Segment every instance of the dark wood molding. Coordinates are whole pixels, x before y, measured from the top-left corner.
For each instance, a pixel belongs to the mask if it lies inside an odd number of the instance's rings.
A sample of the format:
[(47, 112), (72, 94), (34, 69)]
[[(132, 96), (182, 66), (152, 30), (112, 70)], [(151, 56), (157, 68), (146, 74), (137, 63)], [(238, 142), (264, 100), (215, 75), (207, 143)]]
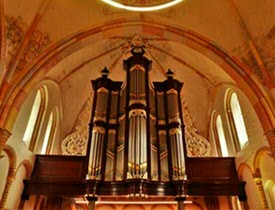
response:
[[(69, 156), (47, 155), (37, 155), (36, 161), (31, 179), (23, 181), (25, 186), (22, 198), (28, 199), (28, 195), (53, 195), (76, 196), (89, 194), (94, 196), (109, 195), (129, 195), (133, 194), (161, 196), (173, 196), (177, 197), (178, 195), (201, 196), (236, 195), (243, 199), (246, 198), (244, 187), (245, 183), (238, 180), (237, 174), (235, 169), (234, 158), (189, 158), (186, 161), (188, 167), (187, 172), (189, 179), (169, 182), (155, 181), (151, 181), (147, 179), (130, 179), (123, 181), (115, 181), (111, 182), (95, 180), (85, 180), (85, 156)], [(203, 170), (201, 164), (207, 165), (209, 170)]]

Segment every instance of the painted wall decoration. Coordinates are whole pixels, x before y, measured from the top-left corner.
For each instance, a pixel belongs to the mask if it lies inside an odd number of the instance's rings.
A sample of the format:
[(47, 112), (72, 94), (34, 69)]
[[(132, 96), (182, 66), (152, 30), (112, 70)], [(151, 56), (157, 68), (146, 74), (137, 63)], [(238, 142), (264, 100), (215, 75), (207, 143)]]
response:
[(273, 74), (275, 78), (275, 57), (274, 53), (275, 49), (275, 26), (273, 26), (266, 35), (256, 38), (256, 45), (267, 69), (273, 73)]
[[(272, 79), (275, 79), (275, 58), (274, 54), (275, 48), (275, 26), (273, 26), (268, 33), (254, 38), (254, 41), (258, 51), (263, 61), (266, 68), (271, 72), (272, 72), (274, 78)], [(252, 52), (248, 45), (248, 43), (245, 43), (233, 49), (231, 52), (237, 57), (245, 64), (251, 68), (259, 78), (260, 79), (262, 80), (262, 73)]]
[(7, 52), (8, 62), (10, 62), (14, 57), (16, 53), (19, 49), (24, 39), (28, 40), (27, 44), (20, 59), (19, 64), (17, 67), (17, 69), (21, 70), (25, 65), (29, 63), (41, 53), (51, 42), (50, 37), (49, 39), (49, 34), (42, 32), (38, 30), (34, 30), (33, 32), (28, 35), (27, 30), (29, 29), (29, 25), (23, 20), (21, 16), (17, 17), (10, 16), (6, 16), (7, 26)]
[[(91, 115), (91, 111), (93, 94), (91, 93), (82, 109), (76, 122), (73, 129), (72, 133), (67, 136), (62, 142), (61, 146), (63, 155), (85, 155), (86, 153), (87, 142), (88, 138), (89, 126), (88, 126)], [(182, 100), (183, 111), (185, 128), (185, 133), (187, 146), (188, 156), (195, 157), (206, 157), (210, 156), (211, 146), (207, 139), (199, 134), (194, 122), (192, 115), (191, 115), (186, 102)]]
[(238, 58), (246, 65), (252, 69), (254, 73), (258, 76), (258, 78), (262, 80), (262, 73), (253, 54), (247, 43), (243, 43), (243, 44), (233, 49), (231, 52)]
[(21, 16), (20, 16), (16, 18), (12, 16), (6, 16), (6, 20), (7, 26), (6, 32), (7, 46), (6, 44), (7, 50), (7, 61), (10, 61), (11, 57), (13, 57), (18, 49), (21, 43), (28, 28), (28, 25), (23, 21)]
[(21, 64), (23, 64), (22, 68), (25, 64), (26, 64), (30, 62), (42, 52), (51, 42), (48, 34), (46, 34), (38, 30), (35, 30), (32, 34), (24, 51), (24, 54), (20, 61)]

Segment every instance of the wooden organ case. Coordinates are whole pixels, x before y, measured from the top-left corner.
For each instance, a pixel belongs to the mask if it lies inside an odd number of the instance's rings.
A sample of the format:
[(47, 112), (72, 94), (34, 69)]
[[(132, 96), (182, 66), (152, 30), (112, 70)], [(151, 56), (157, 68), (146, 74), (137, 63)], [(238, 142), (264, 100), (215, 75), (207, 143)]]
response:
[(169, 196), (178, 201), (178, 209), (184, 209), (183, 202), (187, 197), (198, 196), (224, 196), (237, 195), (242, 200), (246, 199), (244, 183), (239, 181), (235, 167), (234, 158), (200, 157), (190, 157), (185, 138), (185, 132), (180, 94), (183, 83), (173, 78), (173, 72), (168, 69), (166, 81), (150, 83), (149, 74), (152, 63), (144, 56), (145, 50), (140, 46), (134, 46), (131, 51), (132, 55), (124, 63), (124, 68), (126, 72), (126, 79), (124, 83), (113, 81), (108, 78), (109, 71), (105, 68), (101, 71), (102, 77), (92, 81), (94, 96), (87, 146), (86, 156), (42, 155), (37, 155), (31, 179), (24, 181), (25, 187), (21, 198), (27, 200), (30, 195), (44, 195), (49, 197), (62, 196), (72, 197), (85, 196), (90, 204), (88, 209), (95, 209), (94, 203), (99, 196), (123, 196), (131, 200), (139, 198), (145, 199), (151, 196)]

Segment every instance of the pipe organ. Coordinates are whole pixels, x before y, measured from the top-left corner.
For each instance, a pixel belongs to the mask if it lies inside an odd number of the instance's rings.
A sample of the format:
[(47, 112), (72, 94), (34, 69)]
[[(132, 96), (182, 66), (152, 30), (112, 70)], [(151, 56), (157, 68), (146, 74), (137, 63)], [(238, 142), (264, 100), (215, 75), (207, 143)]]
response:
[(168, 69), (167, 76), (167, 80), (160, 82), (150, 82), (150, 76), (151, 62), (144, 55), (144, 47), (136, 46), (131, 50), (132, 56), (124, 61), (124, 70), (127, 72), (123, 87), (123, 82), (115, 82), (108, 78), (109, 71), (105, 68), (101, 73), (102, 77), (92, 81), (92, 85), (95, 93), (90, 126), (89, 155), (89, 179), (108, 181), (117, 181), (135, 179), (143, 179), (155, 181), (163, 181), (184, 180), (185, 176), (185, 158), (186, 152), (184, 140), (184, 130), (181, 107), (180, 92), (183, 84), (173, 78), (173, 72)]
[[(238, 180), (234, 158), (206, 157), (210, 150), (208, 141), (199, 136), (191, 123), (186, 123), (186, 132), (183, 121), (183, 109), (186, 118), (191, 119), (186, 113), (186, 105), (182, 107), (180, 94), (183, 83), (173, 78), (173, 72), (169, 69), (166, 74), (167, 78), (164, 82), (151, 82), (150, 77), (151, 61), (144, 56), (145, 52), (142, 46), (134, 46), (131, 51), (132, 55), (123, 63), (126, 77), (123, 81), (114, 81), (108, 78), (109, 71), (105, 67), (101, 72), (101, 77), (91, 82), (94, 92), (93, 102), (89, 126), (89, 132), (86, 126), (66, 138), (62, 144), (66, 155), (37, 155), (31, 179), (23, 181), (25, 186), (22, 199), (27, 200), (31, 194), (51, 196), (55, 198), (73, 198), (80, 197), (89, 202), (88, 209), (94, 209), (96, 200), (102, 196), (117, 198), (127, 197), (130, 201), (134, 200), (159, 199), (160, 203), (164, 197), (169, 197), (178, 201), (178, 209), (182, 210), (186, 199), (190, 202), (198, 196), (225, 196), (238, 195), (241, 200), (247, 200), (244, 188), (245, 183)], [(87, 142), (86, 153), (80, 149), (85, 147), (83, 141)], [(88, 131), (88, 142), (84, 136)]]

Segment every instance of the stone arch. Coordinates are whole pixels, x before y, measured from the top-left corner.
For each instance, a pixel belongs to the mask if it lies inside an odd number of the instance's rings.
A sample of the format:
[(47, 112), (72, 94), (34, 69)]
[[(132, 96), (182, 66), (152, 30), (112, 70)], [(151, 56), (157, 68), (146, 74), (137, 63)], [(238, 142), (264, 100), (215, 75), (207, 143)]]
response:
[(266, 196), (264, 190), (262, 176), (260, 166), (260, 162), (263, 155), (269, 152), (271, 152), (270, 148), (266, 146), (262, 147), (256, 151), (253, 162), (253, 172), (252, 170), (254, 180), (258, 190), (258, 192), (260, 196), (261, 203), (264, 208), (268, 208), (268, 205)]
[(4, 209), (7, 199), (9, 191), (11, 187), (11, 186), (16, 174), (16, 167), (17, 157), (15, 151), (11, 146), (7, 145), (6, 144), (3, 150), (7, 154), (9, 161), (9, 168), (6, 180), (6, 182), (3, 193), (1, 198), (0, 205), (0, 209)]
[[(210, 107), (210, 111), (211, 110), (209, 123), (210, 127), (208, 130), (208, 136), (210, 140), (211, 147), (212, 153), (216, 154), (218, 156), (222, 156), (221, 151), (220, 144), (217, 131), (216, 121), (217, 117), (220, 114), (216, 111), (218, 110), (212, 110), (212, 104)], [(212, 132), (213, 138), (211, 138), (211, 134)], [(214, 152), (213, 150), (214, 147)]]
[[(228, 85), (236, 87), (235, 86), (233, 83), (220, 83), (216, 85), (215, 84), (213, 91), (211, 93), (210, 97), (212, 100), (211, 99), (208, 113), (208, 125), (209, 123), (212, 127), (213, 119), (214, 117), (214, 120), (217, 115), (218, 114), (216, 110), (214, 110), (214, 103), (220, 88), (224, 85)], [(209, 129), (208, 131), (208, 135), (206, 136), (210, 137), (210, 133), (211, 133)]]
[[(0, 122), (0, 126), (4, 127), (10, 130), (13, 124), (9, 119), (9, 115), (17, 113), (20, 106), (28, 91), (35, 85), (36, 81), (42, 80), (45, 73), (51, 68), (61, 61), (65, 57), (82, 48), (82, 43), (91, 43), (103, 38), (107, 39), (116, 34), (121, 34), (121, 27), (137, 27), (143, 32), (166, 38), (172, 41), (180, 43), (198, 52), (211, 60), (217, 64), (237, 82), (245, 92), (251, 101), (266, 133), (275, 127), (274, 110), (270, 98), (261, 84), (254, 75), (251, 69), (232, 56), (212, 41), (192, 31), (183, 28), (179, 28), (163, 23), (158, 23), (143, 19), (121, 19), (110, 22), (106, 22), (90, 29), (81, 31), (77, 34), (69, 36), (52, 45), (47, 49), (31, 63), (27, 67), (22, 70), (22, 72), (12, 83), (9, 89), (5, 92), (3, 100), (6, 105), (1, 108), (0, 112), (3, 117)], [(29, 78), (36, 78), (35, 79), (29, 80)]]
[(260, 161), (262, 156), (267, 153), (271, 152), (270, 148), (267, 146), (263, 146), (265, 147), (261, 147), (260, 150), (259, 148), (255, 154), (254, 158), (253, 165), (254, 170), (259, 170), (260, 168)]
[(265, 208), (267, 205), (265, 197), (263, 193), (263, 190), (261, 178), (258, 178), (255, 172), (254, 168), (253, 168), (245, 162), (243, 162), (239, 164), (237, 170), (239, 178), (242, 181), (246, 181), (251, 184), (247, 185), (245, 185), (246, 195), (247, 193), (248, 197), (255, 198), (250, 200), (248, 200), (248, 204), (257, 206), (257, 208)]
[(29, 178), (27, 179), (31, 178), (32, 169), (32, 165), (30, 161), (25, 159), (25, 160), (22, 161), (18, 166), (16, 170), (16, 175), (18, 171), (21, 166), (25, 167), (26, 171), (26, 178)]
[(243, 181), (243, 171), (247, 168), (250, 172), (252, 176), (253, 174), (253, 172), (251, 168), (246, 162), (242, 162), (242, 163), (238, 165), (237, 171), (239, 179), (242, 181)]
[(12, 178), (13, 176), (13, 179), (16, 174), (16, 171), (17, 157), (14, 149), (10, 146), (6, 144), (3, 150), (4, 151), (5, 151), (9, 159), (10, 165), (9, 163), (9, 168), (8, 177)]

